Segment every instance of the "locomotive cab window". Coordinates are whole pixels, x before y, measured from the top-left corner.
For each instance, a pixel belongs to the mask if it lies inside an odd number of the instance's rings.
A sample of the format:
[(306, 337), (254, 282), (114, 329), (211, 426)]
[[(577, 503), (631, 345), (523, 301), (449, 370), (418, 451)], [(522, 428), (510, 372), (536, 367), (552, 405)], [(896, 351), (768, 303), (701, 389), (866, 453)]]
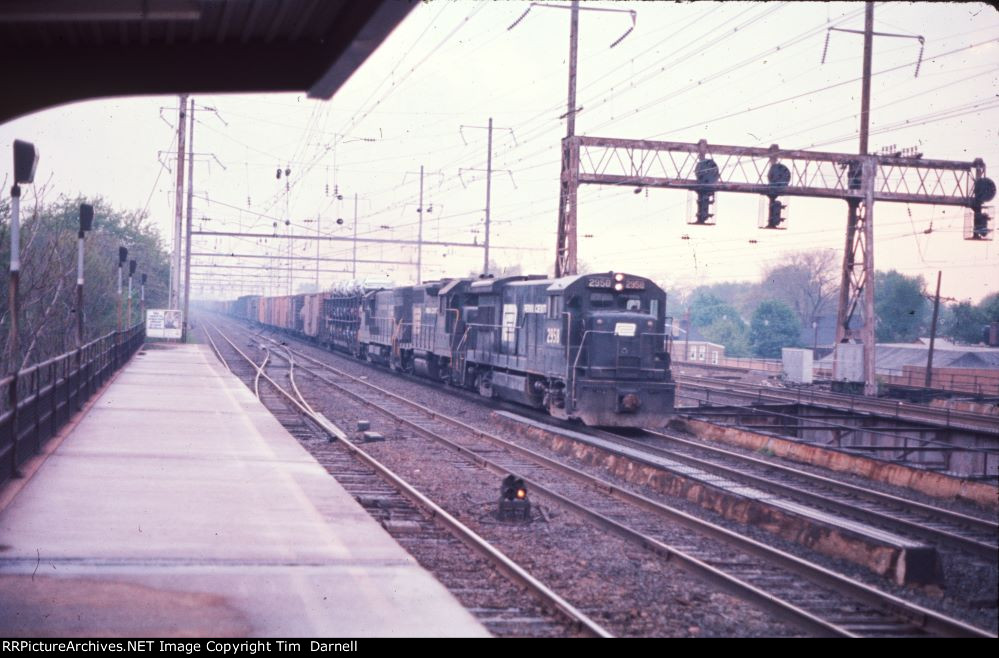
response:
[(562, 314), (562, 309), (563, 297), (560, 295), (549, 295), (548, 300), (547, 318), (553, 320), (561, 319)]

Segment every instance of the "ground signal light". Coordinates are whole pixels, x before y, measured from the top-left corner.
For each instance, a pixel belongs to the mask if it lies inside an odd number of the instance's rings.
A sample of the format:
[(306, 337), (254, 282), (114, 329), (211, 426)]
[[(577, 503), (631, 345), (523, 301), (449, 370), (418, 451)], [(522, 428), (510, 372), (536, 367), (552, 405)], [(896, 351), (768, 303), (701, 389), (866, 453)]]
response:
[(501, 485), (498, 514), (499, 520), (519, 520), (526, 521), (530, 519), (530, 502), (527, 496), (527, 489), (524, 480), (511, 474), (504, 478)]

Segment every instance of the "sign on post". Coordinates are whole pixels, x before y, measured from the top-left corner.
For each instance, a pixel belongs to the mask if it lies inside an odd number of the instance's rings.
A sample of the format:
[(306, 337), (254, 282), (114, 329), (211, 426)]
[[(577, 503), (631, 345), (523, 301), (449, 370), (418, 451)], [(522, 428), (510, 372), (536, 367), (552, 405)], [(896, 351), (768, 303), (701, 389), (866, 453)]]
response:
[(146, 336), (153, 338), (165, 338), (180, 339), (182, 335), (183, 313), (181, 310), (166, 309), (148, 309), (146, 319)]

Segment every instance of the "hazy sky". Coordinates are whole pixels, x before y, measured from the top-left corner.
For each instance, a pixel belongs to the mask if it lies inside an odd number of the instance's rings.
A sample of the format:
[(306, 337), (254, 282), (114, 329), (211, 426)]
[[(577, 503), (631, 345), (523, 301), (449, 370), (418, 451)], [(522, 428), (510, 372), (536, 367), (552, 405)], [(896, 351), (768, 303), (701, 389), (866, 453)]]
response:
[[(422, 2), (329, 103), (300, 95), (197, 96), (195, 139), (195, 224), (208, 230), (277, 231), (349, 236), (353, 229), (353, 195), (359, 194), (359, 236), (416, 239), (419, 167), (426, 167), (424, 239), (481, 243), (484, 230), (486, 122), (495, 119), (492, 202), (494, 261), (501, 266), (520, 262), (527, 272), (552, 268), (558, 202), (559, 146), (565, 130), (569, 12), (535, 7), (513, 30), (506, 29), (527, 9), (527, 2)], [(824, 64), (820, 64), (829, 26), (862, 30), (864, 3), (702, 2), (587, 3), (582, 6), (636, 11), (635, 29), (615, 48), (608, 47), (632, 25), (629, 14), (582, 11), (580, 22), (577, 134), (794, 148), (855, 152), (858, 146), (862, 36), (833, 31)], [(999, 167), (999, 13), (983, 3), (877, 3), (875, 30), (926, 38), (918, 77), (914, 76), (921, 47), (916, 39), (875, 37), (870, 148), (916, 146), (928, 158), (983, 161)], [(758, 230), (761, 201), (751, 195), (717, 194), (715, 227), (689, 226), (693, 213), (688, 192), (583, 186), (579, 195), (579, 258), (595, 270), (630, 270), (682, 288), (726, 280), (755, 279), (786, 252), (801, 249), (843, 250), (846, 203), (790, 198), (785, 231)], [(172, 237), (176, 96), (88, 101), (49, 110), (0, 126), (0, 143), (8, 154), (14, 137), (35, 142), (42, 154), (35, 180), (44, 183), (47, 197), (101, 194), (119, 208), (146, 208), (168, 243)], [(965, 209), (881, 203), (875, 205), (876, 267), (933, 278), (943, 269), (943, 295), (976, 300), (999, 288), (999, 254), (995, 242), (964, 242)], [(465, 275), (481, 266), (481, 249), (424, 247), (423, 279)], [(287, 240), (196, 238), (195, 252), (288, 255)], [(257, 269), (196, 269), (198, 281), (208, 276), (219, 283), (207, 293), (218, 298), (262, 289)], [(359, 268), (359, 276), (412, 283), (416, 267), (369, 264)], [(358, 258), (415, 262), (415, 247), (369, 246), (358, 248)], [(198, 257), (194, 264), (287, 266), (288, 261)], [(319, 248), (323, 258), (351, 258), (350, 243), (327, 243)], [(314, 264), (295, 259), (295, 285), (314, 281)], [(294, 241), (294, 256), (315, 256), (316, 242)], [(323, 287), (350, 274), (322, 272)], [(350, 263), (326, 262), (322, 270), (349, 270)], [(0, 175), (9, 180), (11, 161), (6, 157)]]

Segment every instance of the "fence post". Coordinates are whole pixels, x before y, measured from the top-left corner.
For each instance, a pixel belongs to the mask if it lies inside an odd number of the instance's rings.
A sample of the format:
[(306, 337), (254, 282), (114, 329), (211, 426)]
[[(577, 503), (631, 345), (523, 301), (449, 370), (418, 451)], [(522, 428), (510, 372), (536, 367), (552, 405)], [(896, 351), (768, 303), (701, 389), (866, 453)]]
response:
[(39, 379), (40, 369), (36, 366), (33, 372), (32, 380), (33, 396), (34, 400), (32, 404), (34, 427), (34, 435), (36, 450), (40, 445), (40, 392)]
[(51, 401), (51, 436), (54, 436), (58, 427), (58, 388), (57, 384), (58, 380), (58, 370), (56, 362), (54, 360), (50, 368), (52, 375), (52, 385), (50, 389)]
[(19, 432), (20, 416), (18, 406), (18, 393), (19, 371), (15, 370), (12, 374), (13, 378), (10, 385), (9, 391), (9, 395), (12, 412), (12, 432), (11, 436), (12, 440), (12, 470), (11, 475), (16, 478), (20, 477), (18, 455)]

